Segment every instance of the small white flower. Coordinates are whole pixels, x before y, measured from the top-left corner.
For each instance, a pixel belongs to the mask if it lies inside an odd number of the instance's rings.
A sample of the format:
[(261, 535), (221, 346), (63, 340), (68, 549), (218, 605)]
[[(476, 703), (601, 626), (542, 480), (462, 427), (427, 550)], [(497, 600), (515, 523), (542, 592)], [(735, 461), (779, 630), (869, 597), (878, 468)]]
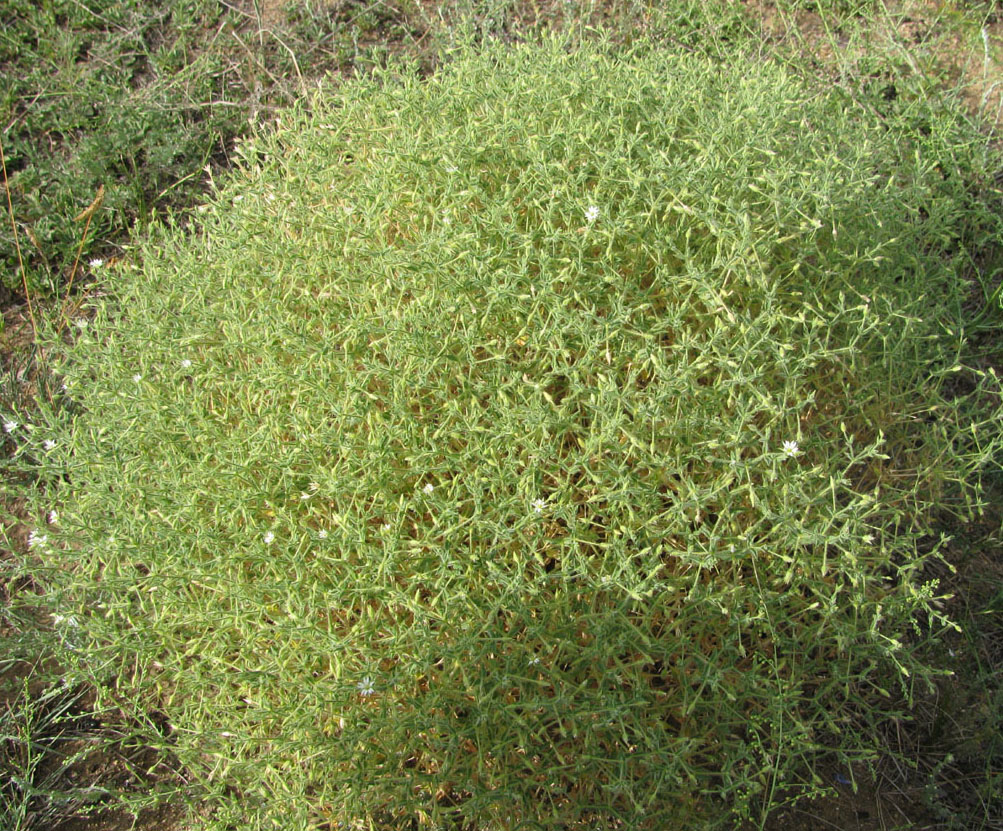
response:
[(238, 195), (233, 198), (233, 203), (238, 203), (242, 201), (244, 197), (242, 196), (244, 195)]
[(96, 269), (102, 267), (104, 264), (104, 260), (100, 258), (97, 258), (90, 260), (89, 267)]
[(800, 452), (798, 444), (796, 441), (788, 440), (783, 443), (783, 452), (789, 457), (795, 457)]
[(9, 434), (14, 432), (19, 426), (17, 422), (12, 420), (4, 421), (3, 428), (4, 432)]
[(56, 614), (52, 618), (54, 625), (59, 626), (64, 624), (71, 628), (76, 628), (80, 626), (74, 615), (66, 616)]
[(391, 525), (388, 523), (383, 523), (385, 524), (381, 525), (380, 531), (384, 533), (388, 533), (391, 529)]
[(271, 531), (267, 531), (263, 536), (263, 540), (265, 544), (270, 544), (274, 541), (275, 537), (274, 533)]
[(328, 531), (324, 529), (323, 529), (318, 532), (318, 538), (321, 539), (326, 539), (328, 536)]
[(532, 502), (533, 511), (538, 514), (542, 514), (544, 510), (547, 505), (546, 500), (542, 498), (538, 498)]
[(137, 384), (141, 381), (143, 377), (141, 373), (135, 373), (132, 378), (133, 382), (137, 383)]
[(189, 359), (185, 359), (180, 362), (180, 366), (185, 369), (192, 367), (192, 361)]
[(590, 223), (595, 222), (598, 218), (600, 213), (600, 209), (595, 205), (590, 205), (585, 213), (586, 220)]
[(43, 446), (45, 450), (50, 451), (56, 447), (56, 442), (51, 439), (47, 439), (43, 441)]
[(89, 321), (85, 318), (78, 318), (74, 321), (74, 325), (81, 330), (85, 329), (88, 325)]
[(357, 688), (362, 696), (366, 696), (374, 694), (375, 690), (373, 682), (369, 676), (365, 676), (357, 685)]
[(58, 515), (57, 511), (53, 509), (49, 511), (47, 515), (47, 519), (50, 524), (56, 524), (58, 520)]
[(870, 533), (863, 535), (862, 539), (865, 544), (869, 545), (874, 542), (874, 536)]
[(47, 543), (47, 535), (40, 535), (33, 531), (29, 533), (28, 540), (28, 544), (29, 548), (37, 548), (45, 546)]
[(431, 494), (434, 490), (434, 485), (430, 483), (426, 483), (423, 488), (424, 493)]
[(535, 657), (531, 659), (530, 658), (529, 663), (531, 665), (536, 665), (540, 663), (540, 659), (539, 657)]
[(308, 500), (310, 498), (311, 494), (306, 492), (302, 492), (299, 498), (302, 501)]

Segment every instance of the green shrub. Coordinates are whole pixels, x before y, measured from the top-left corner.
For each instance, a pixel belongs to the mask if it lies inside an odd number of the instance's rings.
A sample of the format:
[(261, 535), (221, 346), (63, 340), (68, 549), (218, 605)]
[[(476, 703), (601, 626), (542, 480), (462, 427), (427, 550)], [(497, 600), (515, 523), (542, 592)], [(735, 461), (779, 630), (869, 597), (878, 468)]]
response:
[(115, 681), (115, 693), (141, 713), (163, 712), (164, 740), (219, 801), (219, 817), (263, 827), (566, 827), (695, 828), (762, 813), (777, 796), (817, 793), (819, 761), (870, 759), (876, 745), (860, 714), (934, 676), (908, 645), (945, 627), (924, 567), (941, 556), (936, 515), (979, 510), (978, 468), (999, 449), (998, 429), (979, 398), (996, 380), (958, 366), (959, 336), (943, 325), (967, 288), (952, 266), (960, 193), (925, 152), (835, 92), (811, 91), (772, 63), (725, 66), (641, 49), (615, 59), (599, 45), (544, 44), (460, 52), (428, 81), (401, 66), (326, 91), (309, 110), (288, 112), (279, 131), (242, 145), (244, 164), (203, 212), (198, 236), (162, 226), (107, 283), (59, 365), (71, 405), (13, 436), (45, 484), (31, 549), (50, 570), (52, 604), (76, 623), (77, 653)]

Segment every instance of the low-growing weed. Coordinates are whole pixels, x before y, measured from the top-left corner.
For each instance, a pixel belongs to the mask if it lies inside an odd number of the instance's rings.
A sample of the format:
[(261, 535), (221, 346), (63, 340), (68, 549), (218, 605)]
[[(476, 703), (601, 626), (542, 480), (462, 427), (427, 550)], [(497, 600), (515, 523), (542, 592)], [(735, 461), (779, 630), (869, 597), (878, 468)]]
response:
[[(129, 236), (159, 211), (191, 205), (205, 189), (205, 169), (223, 163), (234, 138), (246, 130), (250, 121), (267, 120), (275, 106), (288, 104), (324, 73), (376, 58), (382, 48), (375, 33), (382, 25), (385, 36), (408, 38), (411, 32), (374, 6), (348, 14), (350, 4), (299, 3), (269, 20), (231, 4), (195, 0), (186, 3), (127, 0), (54, 0), (46, 3), (12, 0), (4, 5), (0, 30), (0, 75), (5, 83), (0, 99), (0, 136), (7, 158), (13, 219), (0, 224), (0, 281), (17, 295), (62, 293), (72, 274), (88, 274), (87, 263), (118, 254)], [(93, 214), (81, 245), (81, 225), (72, 221), (105, 188), (104, 208)]]
[(80, 730), (81, 717), (74, 711), (81, 699), (80, 693), (57, 685), (33, 689), (25, 682), (15, 695), (5, 694), (0, 702), (0, 768), (4, 773), (0, 786), (0, 826), (11, 831), (46, 828), (62, 816), (77, 814), (84, 805), (95, 802), (105, 795), (102, 789), (91, 786), (75, 787), (71, 780), (70, 771), (85, 759), (90, 751), (86, 730)]
[[(134, 741), (135, 729), (119, 719), (118, 711), (96, 707), (88, 687), (73, 683), (40, 663), (25, 668), (16, 666), (13, 660), (0, 661), (0, 759), (0, 826), (7, 831), (49, 831), (64, 822), (126, 810), (136, 817), (172, 799), (179, 800), (178, 770), (169, 768), (169, 756), (156, 754)], [(74, 647), (75, 619), (56, 619), (56, 637), (64, 649)]]
[(998, 380), (990, 369), (967, 366), (956, 316), (966, 287), (956, 243), (966, 220), (959, 166), (990, 152), (981, 144), (945, 155), (935, 111), (928, 136), (883, 120), (848, 94), (816, 91), (773, 63), (730, 65), (638, 47), (615, 58), (605, 46), (556, 40), (505, 48), (487, 41), (480, 51), (462, 47), (427, 81), (402, 64), (335, 88), (240, 147), (242, 166), (205, 208), (198, 236), (158, 224), (134, 264), (119, 271), (68, 348), (51, 341), (65, 387), (49, 414), (14, 439), (40, 481), (30, 548), (55, 610), (78, 623), (83, 649), (138, 712), (164, 711), (163, 737), (229, 819), (251, 827), (344, 825), (507, 828), (622, 822), (634, 828), (698, 827), (766, 817), (776, 798), (824, 793), (818, 760), (873, 760), (877, 738), (858, 725), (903, 716), (911, 696), (944, 673), (920, 660), (911, 644), (952, 630), (927, 569), (944, 558), (938, 518), (975, 519), (985, 504), (978, 476), (1000, 453)]
[[(146, 219), (167, 194), (193, 178), (217, 149), (218, 134), (236, 131), (235, 110), (219, 104), (219, 58), (199, 56), (188, 60), (194, 34), (210, 23), (214, 4), (154, 4), (100, 0), (88, 4), (67, 2), (38, 4), (15, 0), (5, 6), (3, 34), (0, 38), (0, 69), (6, 82), (0, 112), (16, 225), (6, 222), (0, 230), (0, 259), (9, 288), (21, 289), (22, 278), (32, 292), (53, 292), (63, 288), (70, 275), (79, 245), (80, 227), (71, 220), (91, 202), (101, 185), (107, 188), (106, 209), (95, 214), (83, 246), (84, 262), (110, 251), (105, 239), (121, 237), (136, 218)], [(21, 262), (15, 256), (15, 232), (21, 236)]]

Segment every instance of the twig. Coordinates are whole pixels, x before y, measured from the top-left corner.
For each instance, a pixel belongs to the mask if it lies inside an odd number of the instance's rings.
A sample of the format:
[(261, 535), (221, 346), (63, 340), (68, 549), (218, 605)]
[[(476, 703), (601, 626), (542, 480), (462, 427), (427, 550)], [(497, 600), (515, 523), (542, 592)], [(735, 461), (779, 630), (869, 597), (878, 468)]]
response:
[(5, 190), (19, 266), (33, 332), (33, 338), (37, 341), (37, 328), (27, 282), (14, 214), (11, 197), (2, 140), (0, 140), (0, 166), (2, 170)]
[(96, 194), (90, 205), (78, 214), (73, 221), (77, 222), (85, 220), (84, 230), (81, 236), (72, 270), (67, 286), (64, 303), (61, 310), (63, 318), (57, 330), (57, 336), (69, 320), (65, 310), (65, 303), (69, 298), (82, 251), (92, 218), (100, 208), (103, 202), (105, 190), (103, 184), (100, 185)]

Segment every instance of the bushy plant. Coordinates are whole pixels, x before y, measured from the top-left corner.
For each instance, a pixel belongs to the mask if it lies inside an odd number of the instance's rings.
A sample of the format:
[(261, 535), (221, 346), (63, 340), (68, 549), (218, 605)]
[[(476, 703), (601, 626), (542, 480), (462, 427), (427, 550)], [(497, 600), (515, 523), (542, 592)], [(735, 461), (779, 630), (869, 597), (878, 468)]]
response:
[(108, 282), (59, 363), (68, 402), (44, 423), (10, 430), (44, 483), (31, 550), (50, 571), (52, 601), (74, 625), (75, 648), (140, 712), (163, 712), (165, 741), (220, 800), (220, 816), (263, 827), (694, 828), (761, 813), (776, 797), (817, 792), (819, 759), (868, 759), (875, 746), (856, 720), (869, 706), (936, 674), (916, 660), (908, 640), (946, 627), (923, 567), (941, 556), (935, 515), (979, 510), (978, 470), (999, 448), (998, 428), (983, 402), (996, 380), (958, 365), (959, 336), (943, 324), (966, 288), (948, 256), (960, 198), (937, 164), (839, 93), (812, 91), (770, 62), (726, 66), (644, 47), (617, 58), (598, 45), (543, 44), (461, 50), (427, 81), (402, 65), (325, 91), (310, 108), (285, 114), (281, 129), (243, 144), (243, 165), (202, 213), (199, 235), (162, 226)]

